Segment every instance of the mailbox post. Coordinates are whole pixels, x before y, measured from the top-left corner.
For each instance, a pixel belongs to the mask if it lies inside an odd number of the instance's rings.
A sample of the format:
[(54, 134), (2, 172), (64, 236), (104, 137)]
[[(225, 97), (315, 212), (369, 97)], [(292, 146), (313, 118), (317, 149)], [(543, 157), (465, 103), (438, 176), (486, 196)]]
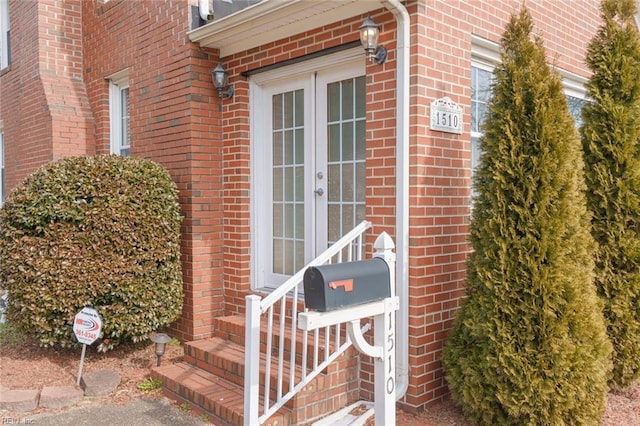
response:
[(374, 344), (383, 346), (383, 359), (375, 359), (374, 382), (375, 398), (374, 396), (375, 424), (386, 425), (395, 425), (396, 409), (395, 411), (396, 397), (396, 341), (395, 322), (396, 312), (399, 308), (399, 301), (395, 292), (395, 266), (396, 256), (393, 251), (395, 247), (391, 238), (386, 232), (379, 236), (374, 245), (375, 252), (374, 257), (383, 259), (389, 266), (390, 279), (392, 283), (390, 300), (394, 301), (393, 305), (389, 303), (385, 303), (385, 311), (381, 318), (380, 314), (375, 317)]
[[(354, 345), (360, 352), (372, 357), (375, 363), (374, 408), (376, 425), (395, 425), (396, 384), (395, 367), (396, 338), (395, 331), (395, 313), (399, 308), (399, 300), (395, 294), (395, 257), (393, 241), (385, 231), (377, 239), (374, 245), (376, 252), (373, 259), (365, 261), (311, 268), (305, 274), (305, 303), (323, 310), (299, 313), (298, 327), (308, 331), (337, 324), (346, 323), (349, 336)], [(360, 319), (374, 316), (374, 344), (370, 345), (363, 337)], [(338, 296), (337, 300), (348, 300), (348, 304), (336, 306), (331, 301), (337, 297), (330, 292), (342, 292), (342, 297)], [(367, 282), (373, 283), (371, 291), (366, 291)], [(306, 303), (309, 296), (312, 300)]]

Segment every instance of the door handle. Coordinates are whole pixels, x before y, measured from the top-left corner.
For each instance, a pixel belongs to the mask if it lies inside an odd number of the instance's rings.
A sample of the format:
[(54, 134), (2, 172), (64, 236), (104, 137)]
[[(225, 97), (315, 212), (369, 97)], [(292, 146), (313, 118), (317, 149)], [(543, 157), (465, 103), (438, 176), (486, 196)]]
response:
[(324, 191), (322, 187), (320, 187), (316, 189), (315, 188), (314, 192), (316, 195), (321, 196), (324, 194)]

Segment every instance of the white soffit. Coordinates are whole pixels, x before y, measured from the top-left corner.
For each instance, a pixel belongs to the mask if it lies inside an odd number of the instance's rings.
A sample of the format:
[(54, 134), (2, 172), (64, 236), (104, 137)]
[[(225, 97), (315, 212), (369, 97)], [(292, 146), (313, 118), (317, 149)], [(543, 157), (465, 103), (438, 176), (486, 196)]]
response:
[(330, 23), (339, 21), (382, 8), (382, 0), (263, 0), (263, 1), (236, 13), (193, 30), (188, 33), (190, 40), (199, 43), (202, 47), (219, 48), (221, 58), (226, 56), (310, 30)]

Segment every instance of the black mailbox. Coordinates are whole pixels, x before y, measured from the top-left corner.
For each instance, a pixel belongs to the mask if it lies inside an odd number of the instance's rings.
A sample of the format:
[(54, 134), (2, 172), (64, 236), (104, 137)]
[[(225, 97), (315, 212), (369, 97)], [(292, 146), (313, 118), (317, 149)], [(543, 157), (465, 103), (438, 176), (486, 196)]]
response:
[(390, 289), (390, 272), (387, 264), (382, 258), (374, 258), (369, 260), (323, 265), (307, 268), (303, 279), (305, 302), (307, 308), (323, 312), (330, 311), (349, 306), (381, 300), (391, 296)]

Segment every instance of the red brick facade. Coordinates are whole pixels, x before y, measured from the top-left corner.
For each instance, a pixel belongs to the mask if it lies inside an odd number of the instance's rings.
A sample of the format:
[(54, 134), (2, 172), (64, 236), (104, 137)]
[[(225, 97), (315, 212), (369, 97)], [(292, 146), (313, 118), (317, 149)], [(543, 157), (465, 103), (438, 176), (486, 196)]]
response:
[[(109, 153), (109, 76), (128, 68), (130, 74), (131, 155), (153, 159), (166, 167), (178, 185), (184, 220), (182, 228), (185, 301), (182, 319), (175, 326), (174, 333), (185, 340), (211, 336), (214, 316), (244, 311), (244, 296), (250, 291), (252, 275), (250, 78), (241, 77), (241, 73), (358, 40), (358, 28), (367, 15), (358, 15), (222, 58), (217, 51), (189, 42), (192, 0), (134, 1), (116, 0), (9, 0), (12, 46), (10, 67), (0, 72), (0, 117), (5, 144), (6, 184), (8, 191), (38, 165), (67, 156)], [(519, 0), (487, 1), (410, 0), (404, 3), (410, 15), (409, 151), (409, 307), (409, 388), (403, 403), (408, 410), (421, 410), (448, 394), (439, 357), (464, 289), (467, 229), (470, 212), (471, 176), (470, 118), (472, 35), (497, 44), (508, 18), (523, 3)], [(366, 213), (377, 234), (385, 230), (395, 237), (396, 135), (397, 24), (392, 13), (382, 8), (370, 14), (382, 27), (380, 42), (390, 51), (387, 61), (380, 66), (368, 62), (366, 82), (367, 119), (366, 128)], [(550, 63), (577, 76), (589, 77), (584, 62), (585, 48), (599, 24), (598, 4), (594, 1), (535, 0), (526, 3), (544, 40)], [(429, 129), (429, 104), (445, 95), (464, 107), (464, 132), (461, 136)], [(220, 60), (228, 71), (236, 92), (233, 99), (220, 101), (211, 82), (211, 71)], [(372, 398), (372, 369), (363, 362), (361, 396)]]
[(22, 29), (12, 32), (12, 59), (11, 70), (2, 76), (1, 109), (5, 139), (7, 189), (12, 188), (17, 182), (43, 163), (68, 156), (90, 154), (84, 141), (93, 139), (93, 123), (82, 75), (82, 34), (79, 30), (82, 23), (82, 4), (80, 0), (61, 3), (39, 3), (34, 1), (10, 2), (11, 27)]

